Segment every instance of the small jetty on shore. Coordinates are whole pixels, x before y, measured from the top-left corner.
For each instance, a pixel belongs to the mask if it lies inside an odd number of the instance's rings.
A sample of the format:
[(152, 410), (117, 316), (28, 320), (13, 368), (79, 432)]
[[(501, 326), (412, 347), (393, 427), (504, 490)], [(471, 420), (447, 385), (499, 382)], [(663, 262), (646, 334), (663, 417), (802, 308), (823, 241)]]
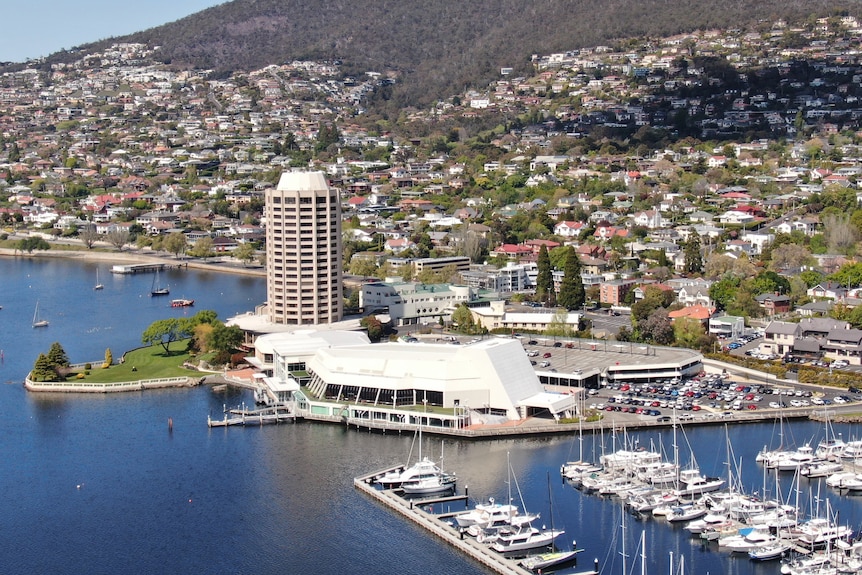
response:
[(143, 264), (122, 264), (114, 265), (111, 270), (111, 273), (124, 275), (142, 273), (152, 273), (158, 271), (188, 267), (188, 263), (178, 263), (174, 264), (162, 263), (147, 263)]
[(272, 423), (295, 422), (296, 416), (291, 409), (283, 406), (279, 407), (268, 407), (260, 409), (233, 409), (225, 411), (223, 419), (214, 419), (208, 415), (208, 427), (225, 427), (241, 425), (246, 426), (262, 425)]

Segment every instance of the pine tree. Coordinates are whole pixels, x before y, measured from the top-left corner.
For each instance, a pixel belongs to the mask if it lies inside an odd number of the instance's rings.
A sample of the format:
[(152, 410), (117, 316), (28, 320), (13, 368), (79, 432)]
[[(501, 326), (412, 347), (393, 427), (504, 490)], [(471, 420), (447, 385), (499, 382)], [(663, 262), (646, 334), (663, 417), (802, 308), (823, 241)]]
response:
[(59, 342), (54, 342), (51, 347), (47, 355), (47, 358), (53, 368), (62, 368), (69, 367), (70, 364), (69, 359), (65, 351)]
[(107, 348), (105, 353), (105, 357), (104, 362), (102, 367), (105, 369), (109, 368), (112, 365), (113, 361), (113, 357), (110, 348)]
[(42, 353), (38, 356), (30, 375), (30, 379), (34, 381), (56, 381), (59, 379), (58, 374), (55, 368), (51, 363), (47, 355)]
[(537, 260), (536, 297), (537, 301), (549, 302), (554, 297), (553, 292), (553, 279), (552, 275), (550, 258), (546, 245), (541, 245)]
[(574, 248), (570, 246), (567, 250), (564, 266), (564, 275), (560, 287), (557, 303), (568, 310), (578, 309), (584, 304), (585, 298), (585, 291), (581, 275), (581, 265), (577, 254)]
[(684, 252), (684, 271), (688, 274), (700, 274), (703, 270), (703, 260), (701, 252), (700, 236), (696, 233), (692, 233), (685, 245)]

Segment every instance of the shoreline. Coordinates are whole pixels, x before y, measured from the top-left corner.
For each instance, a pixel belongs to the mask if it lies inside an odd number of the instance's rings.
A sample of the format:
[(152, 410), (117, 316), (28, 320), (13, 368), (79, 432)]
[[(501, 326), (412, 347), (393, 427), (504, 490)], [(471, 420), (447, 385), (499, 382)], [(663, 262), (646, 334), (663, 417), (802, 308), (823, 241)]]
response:
[(0, 248), (0, 256), (14, 258), (51, 259), (59, 258), (64, 259), (76, 259), (84, 261), (93, 262), (130, 263), (128, 264), (141, 263), (180, 264), (188, 268), (256, 277), (266, 277), (265, 267), (253, 268), (244, 267), (240, 264), (224, 263), (226, 262), (211, 263), (190, 259), (179, 259), (168, 256), (163, 257), (155, 254), (148, 254), (135, 251), (109, 252), (86, 250), (58, 250), (36, 251), (29, 253), (22, 252), (9, 248)]

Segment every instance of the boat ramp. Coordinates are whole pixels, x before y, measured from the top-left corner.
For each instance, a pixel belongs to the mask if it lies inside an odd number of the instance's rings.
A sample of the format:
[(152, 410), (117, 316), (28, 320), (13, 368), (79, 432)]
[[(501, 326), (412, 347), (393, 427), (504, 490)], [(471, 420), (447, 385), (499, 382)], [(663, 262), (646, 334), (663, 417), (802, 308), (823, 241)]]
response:
[(295, 422), (296, 416), (290, 408), (283, 407), (268, 407), (260, 409), (240, 409), (226, 410), (223, 419), (214, 419), (208, 415), (208, 427), (225, 427), (241, 425), (242, 426), (253, 426), (274, 423), (291, 422)]
[[(468, 495), (417, 499), (408, 499), (400, 496), (398, 489), (379, 489), (374, 487), (375, 480), (386, 473), (404, 467), (400, 466), (378, 471), (354, 479), (354, 486), (365, 494), (423, 528), (486, 567), (501, 575), (529, 575), (533, 572), (520, 565), (516, 559), (509, 558), (494, 551), (489, 547), (478, 542), (473, 537), (464, 537), (463, 533), (443, 520), (467, 511)], [(597, 568), (578, 575), (598, 575)], [(459, 508), (463, 501), (464, 510), (452, 511), (453, 504)]]

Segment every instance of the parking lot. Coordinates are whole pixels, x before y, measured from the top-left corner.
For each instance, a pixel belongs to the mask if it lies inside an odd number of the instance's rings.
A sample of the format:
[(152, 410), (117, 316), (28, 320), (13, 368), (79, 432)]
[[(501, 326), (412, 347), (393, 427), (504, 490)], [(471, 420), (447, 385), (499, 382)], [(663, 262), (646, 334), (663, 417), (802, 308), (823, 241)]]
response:
[(836, 389), (826, 392), (736, 381), (718, 374), (705, 374), (704, 376), (681, 382), (671, 382), (651, 384), (613, 384), (600, 390), (591, 390), (584, 404), (588, 412), (599, 413), (606, 419), (625, 425), (642, 422), (670, 423), (675, 418), (681, 422), (760, 419), (786, 412), (788, 416), (804, 416), (811, 412), (824, 409), (841, 410), (844, 406), (862, 400), (859, 390), (845, 392)]

